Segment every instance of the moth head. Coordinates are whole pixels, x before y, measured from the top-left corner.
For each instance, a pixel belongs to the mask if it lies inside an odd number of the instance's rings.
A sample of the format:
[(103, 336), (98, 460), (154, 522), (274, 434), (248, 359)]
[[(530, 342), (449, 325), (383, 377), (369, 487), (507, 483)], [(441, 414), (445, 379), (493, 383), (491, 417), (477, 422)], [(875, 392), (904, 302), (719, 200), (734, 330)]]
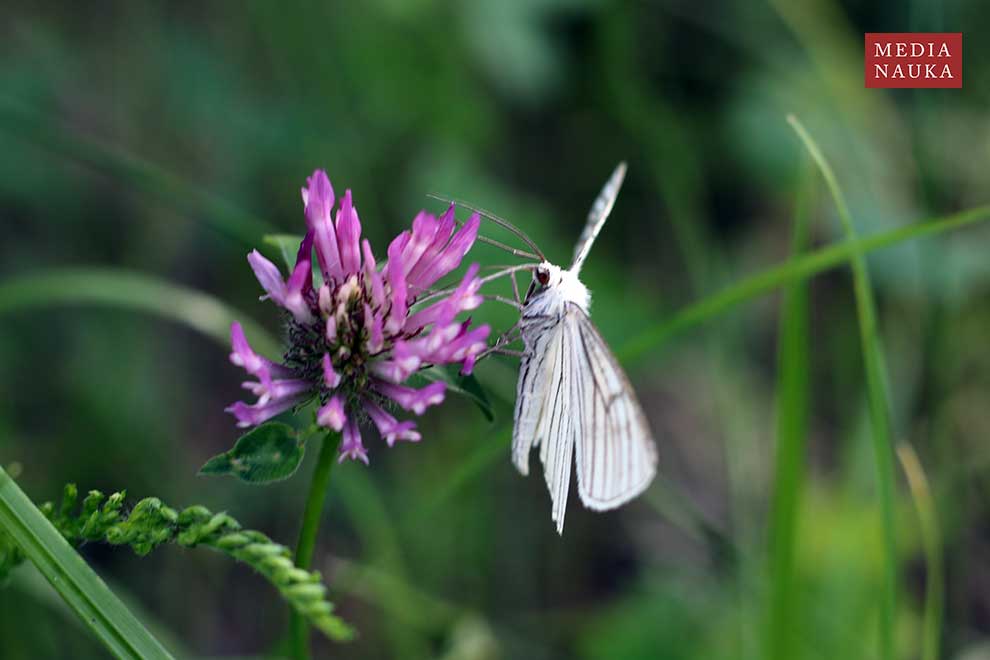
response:
[(554, 272), (560, 269), (548, 262), (542, 262), (533, 269), (533, 279), (525, 298), (527, 302), (535, 295), (541, 292), (553, 283), (554, 277)]

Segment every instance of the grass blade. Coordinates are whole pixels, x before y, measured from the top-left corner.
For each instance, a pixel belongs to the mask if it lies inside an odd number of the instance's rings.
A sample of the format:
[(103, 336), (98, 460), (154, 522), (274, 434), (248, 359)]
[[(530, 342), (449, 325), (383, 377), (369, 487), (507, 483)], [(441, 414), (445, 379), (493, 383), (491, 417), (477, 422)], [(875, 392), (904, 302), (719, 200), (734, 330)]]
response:
[(28, 558), (107, 648), (118, 658), (172, 658), (168, 652), (124, 606), (97, 575), (35, 506), (4, 470), (0, 467), (0, 527), (10, 535)]
[[(884, 360), (878, 332), (873, 292), (863, 253), (855, 250), (850, 257), (862, 347), (875, 458), (876, 474), (880, 501), (884, 562), (884, 573), (881, 605), (880, 658), (892, 660), (894, 656), (894, 628), (897, 599), (898, 562), (894, 513), (894, 474), (887, 388), (884, 370)], [(793, 116), (789, 116), (788, 121), (796, 132), (821, 172), (835, 204), (848, 241), (858, 241), (858, 236), (843, 195), (833, 171), (817, 144), (799, 121)]]
[[(796, 526), (804, 489), (805, 467), (804, 457), (807, 433), (810, 385), (808, 339), (809, 332), (808, 285), (805, 280), (787, 284), (784, 292), (779, 336), (777, 384), (777, 413), (775, 473), (770, 528), (770, 577), (771, 581), (769, 614), (768, 657), (783, 660), (797, 659), (802, 622), (795, 575), (795, 560), (797, 540)], [(793, 254), (796, 259), (805, 250), (808, 239), (810, 196), (805, 188), (798, 193), (793, 240)]]
[(102, 305), (154, 314), (186, 325), (221, 343), (225, 347), (229, 346), (231, 321), (240, 320), (255, 347), (262, 353), (272, 356), (280, 354), (280, 343), (260, 326), (243, 314), (209, 295), (150, 276), (130, 271), (105, 268), (71, 268), (45, 271), (12, 279), (0, 284), (0, 314), (52, 305), (69, 304)]
[(862, 255), (913, 239), (940, 234), (990, 219), (990, 206), (981, 206), (971, 209), (902, 227), (861, 239), (849, 240), (824, 248), (742, 279), (731, 285), (684, 308), (665, 321), (644, 331), (628, 342), (618, 354), (623, 363), (633, 365), (646, 353), (655, 349), (680, 332), (696, 326), (744, 302), (767, 294), (789, 283), (802, 280), (845, 264), (856, 255)]
[(944, 602), (944, 573), (942, 545), (935, 505), (929, 485), (917, 455), (910, 445), (901, 443), (896, 449), (903, 468), (917, 509), (920, 525), (921, 537), (927, 563), (926, 580), (926, 595), (923, 618), (922, 660), (937, 660), (939, 648), (940, 632)]

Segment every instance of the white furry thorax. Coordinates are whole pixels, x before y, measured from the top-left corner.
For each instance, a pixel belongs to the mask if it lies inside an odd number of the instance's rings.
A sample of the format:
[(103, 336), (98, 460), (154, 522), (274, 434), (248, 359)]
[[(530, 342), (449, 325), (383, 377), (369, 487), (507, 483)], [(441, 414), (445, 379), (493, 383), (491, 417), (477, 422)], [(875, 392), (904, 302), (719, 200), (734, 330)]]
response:
[(589, 313), (591, 298), (589, 290), (578, 278), (577, 274), (545, 261), (538, 268), (544, 270), (550, 275), (546, 285), (546, 290), (542, 297), (549, 298), (545, 303), (549, 306), (570, 302), (580, 307), (585, 313)]

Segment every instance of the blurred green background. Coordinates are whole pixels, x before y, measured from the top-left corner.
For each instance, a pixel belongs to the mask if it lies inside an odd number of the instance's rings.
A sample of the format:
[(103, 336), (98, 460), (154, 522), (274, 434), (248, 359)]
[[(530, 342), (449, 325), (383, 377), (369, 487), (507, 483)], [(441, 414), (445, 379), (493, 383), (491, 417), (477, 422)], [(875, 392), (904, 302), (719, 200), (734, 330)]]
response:
[[(630, 163), (625, 187), (582, 275), (594, 294), (593, 317), (615, 350), (693, 300), (790, 256), (797, 193), (810, 189), (810, 238), (816, 246), (841, 238), (833, 208), (784, 116), (798, 114), (832, 161), (861, 234), (871, 233), (990, 201), (989, 15), (983, 2), (690, 2), (614, 4), (592, 0), (453, 2), (40, 3), (11, 0), (0, 11), (0, 277), (3, 281), (65, 267), (112, 267), (160, 278), (217, 297), (277, 334), (278, 314), (260, 295), (244, 256), (270, 232), (300, 233), (304, 223), (298, 189), (316, 166), (326, 168), (337, 190), (350, 187), (377, 254), (437, 192), (474, 201), (523, 227), (555, 261), (566, 261), (597, 190), (619, 159)], [(316, 556), (340, 613), (359, 628), (360, 640), (343, 648), (316, 641), (318, 656), (348, 658), (767, 658), (771, 560), (768, 528), (774, 488), (779, 296), (766, 296), (668, 342), (628, 367), (658, 439), (661, 475), (646, 496), (616, 512), (592, 514), (572, 498), (563, 538), (554, 533), (544, 481), (517, 475), (507, 455), (515, 374), (512, 362), (489, 361), (476, 370), (497, 406), (490, 425), (467, 400), (453, 398), (421, 419), (424, 442), (389, 449), (370, 439), (371, 467), (349, 462), (336, 470)], [(19, 465), (19, 484), (37, 501), (57, 498), (63, 483), (221, 510), (289, 545), (294, 543), (315, 451), (292, 480), (265, 489), (194, 475), (205, 459), (230, 447), (239, 433), (223, 407), (240, 396), (241, 372), (227, 361), (227, 348), (180, 323), (92, 304), (55, 304), (5, 312), (0, 298), (0, 462)], [(990, 380), (989, 230), (975, 228), (871, 254), (891, 391), (893, 436), (914, 446), (932, 486), (945, 552), (945, 601), (939, 648), (945, 658), (990, 659), (990, 449), (986, 442)], [(875, 658), (883, 555), (855, 305), (848, 268), (817, 277), (810, 287), (807, 477), (798, 515), (791, 658)], [(288, 615), (277, 593), (250, 571), (210, 552), (163, 548), (140, 560), (128, 550), (90, 544), (82, 551), (112, 586), (145, 613), (180, 656), (256, 656), (277, 649)], [(965, 76), (962, 90), (864, 90), (863, 31), (964, 31)], [(104, 653), (28, 565), (0, 593), (0, 658), (95, 657)], [(926, 566), (914, 504), (898, 466), (899, 601), (895, 629), (899, 658), (920, 658)], [(512, 309), (482, 309), (476, 317), (507, 328)], [(472, 257), (488, 265), (512, 260), (482, 245)]]

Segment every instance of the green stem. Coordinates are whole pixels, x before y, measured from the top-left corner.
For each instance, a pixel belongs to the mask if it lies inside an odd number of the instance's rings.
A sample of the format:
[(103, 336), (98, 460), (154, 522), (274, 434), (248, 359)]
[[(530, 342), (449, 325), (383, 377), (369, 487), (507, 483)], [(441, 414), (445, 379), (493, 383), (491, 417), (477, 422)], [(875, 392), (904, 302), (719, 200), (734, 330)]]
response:
[[(311, 566), (316, 541), (332, 470), (341, 438), (340, 434), (330, 433), (323, 439), (317, 465), (313, 475), (304, 511), (302, 525), (296, 550), (295, 559), (296, 565), (305, 570)], [(290, 621), (293, 657), (299, 660), (309, 658), (309, 631), (307, 621), (296, 613), (292, 611)]]

